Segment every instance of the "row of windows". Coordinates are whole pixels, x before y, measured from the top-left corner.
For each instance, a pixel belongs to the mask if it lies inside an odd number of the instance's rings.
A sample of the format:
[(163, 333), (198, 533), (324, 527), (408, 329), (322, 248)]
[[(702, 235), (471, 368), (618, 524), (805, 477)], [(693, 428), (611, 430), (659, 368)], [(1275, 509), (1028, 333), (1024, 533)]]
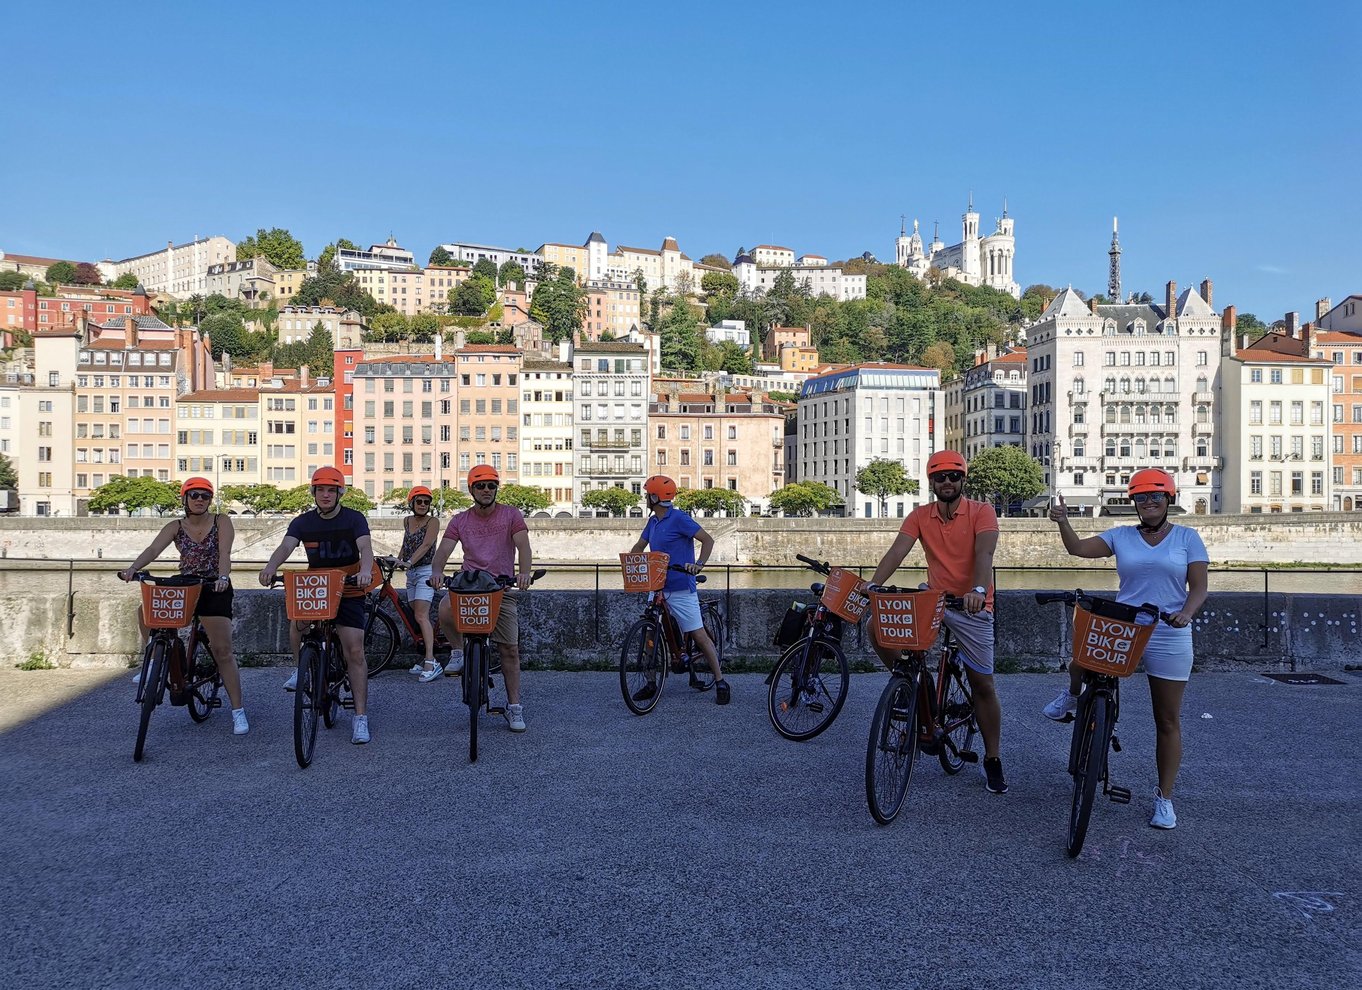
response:
[[(1283, 493), (1284, 471), (1267, 471), (1268, 488), (1265, 494), (1263, 487), (1264, 471), (1250, 471), (1250, 495), (1274, 497), (1281, 497)], [(1304, 471), (1294, 471), (1289, 474), (1290, 496), (1303, 496), (1305, 480)], [(1316, 471), (1310, 473), (1310, 494), (1316, 496), (1324, 495), (1324, 472)]]
[(122, 365), (126, 361), (127, 366), (155, 366), (168, 367), (173, 364), (173, 352), (167, 351), (146, 354), (136, 351), (83, 351), (79, 351), (78, 364), (107, 365)]

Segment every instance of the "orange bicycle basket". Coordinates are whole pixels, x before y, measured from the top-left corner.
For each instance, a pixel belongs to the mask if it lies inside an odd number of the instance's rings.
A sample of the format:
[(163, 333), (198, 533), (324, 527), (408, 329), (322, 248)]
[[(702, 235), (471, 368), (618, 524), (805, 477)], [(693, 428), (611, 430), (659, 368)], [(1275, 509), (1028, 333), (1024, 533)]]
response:
[(318, 569), (314, 570), (292, 570), (285, 573), (286, 612), (288, 619), (298, 621), (317, 621), (334, 619), (340, 607), (345, 576), (345, 572), (338, 569)]
[(1134, 673), (1153, 630), (1153, 624), (1146, 625), (1100, 616), (1077, 605), (1074, 611), (1074, 633), (1072, 653), (1072, 662), (1080, 667), (1097, 673), (1124, 678)]
[(866, 613), (870, 600), (866, 592), (867, 583), (850, 570), (834, 567), (827, 576), (822, 597), (823, 605), (844, 620), (853, 623), (858, 623)]
[(670, 558), (668, 554), (659, 552), (645, 552), (641, 553), (620, 553), (620, 557), (624, 583), (624, 590), (630, 592), (651, 592), (663, 589), (667, 577)]
[(202, 585), (159, 585), (143, 582), (142, 587), (142, 616), (146, 627), (156, 629), (177, 629), (191, 625)]
[(498, 619), (504, 592), (499, 590), (494, 592), (451, 592), (451, 606), (455, 627), (460, 633), (483, 634), (490, 634), (495, 628)]
[(944, 593), (930, 590), (910, 593), (872, 593), (873, 611), (872, 629), (875, 641), (881, 647), (892, 650), (925, 651), (935, 642), (941, 624), (944, 611)]

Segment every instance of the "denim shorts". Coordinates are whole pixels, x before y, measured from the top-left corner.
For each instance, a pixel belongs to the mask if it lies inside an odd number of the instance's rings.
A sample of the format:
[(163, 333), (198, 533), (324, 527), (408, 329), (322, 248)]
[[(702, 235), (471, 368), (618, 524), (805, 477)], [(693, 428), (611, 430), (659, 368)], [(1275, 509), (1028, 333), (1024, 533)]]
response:
[(433, 571), (430, 565), (409, 567), (406, 572), (406, 595), (409, 602), (416, 600), (432, 601), (434, 596), (434, 589), (428, 585), (427, 581)]

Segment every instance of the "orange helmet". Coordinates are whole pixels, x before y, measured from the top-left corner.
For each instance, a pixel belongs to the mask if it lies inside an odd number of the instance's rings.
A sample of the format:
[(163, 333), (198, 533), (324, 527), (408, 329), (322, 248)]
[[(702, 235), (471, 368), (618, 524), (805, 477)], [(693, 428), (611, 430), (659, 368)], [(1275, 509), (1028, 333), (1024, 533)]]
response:
[(644, 491), (662, 502), (670, 502), (674, 499), (677, 492), (677, 485), (670, 477), (660, 475), (656, 475), (649, 478), (644, 484)]
[(188, 479), (182, 483), (180, 490), (180, 494), (183, 499), (191, 490), (207, 491), (210, 495), (214, 493), (214, 488), (210, 480), (203, 477), (196, 476)]
[(407, 502), (409, 507), (417, 497), (425, 497), (433, 500), (433, 496), (431, 490), (425, 486), (418, 485), (411, 488), (407, 497)]
[(1171, 475), (1161, 469), (1151, 468), (1135, 472), (1130, 479), (1128, 486), (1128, 494), (1132, 496), (1140, 493), (1163, 492), (1171, 502), (1176, 497), (1177, 493), (1176, 485)]
[(335, 486), (342, 495), (345, 489), (345, 480), (343, 475), (336, 467), (324, 466), (317, 469), (312, 475), (310, 483), (311, 487), (315, 488), (319, 486)]
[(467, 481), (470, 488), (474, 483), (489, 481), (499, 484), (499, 474), (495, 468), (487, 464), (480, 464), (473, 467), (469, 472)]
[(929, 478), (936, 473), (944, 471), (958, 471), (962, 473), (968, 473), (968, 466), (964, 457), (956, 451), (946, 449), (939, 451), (931, 456), (927, 464), (926, 472)]

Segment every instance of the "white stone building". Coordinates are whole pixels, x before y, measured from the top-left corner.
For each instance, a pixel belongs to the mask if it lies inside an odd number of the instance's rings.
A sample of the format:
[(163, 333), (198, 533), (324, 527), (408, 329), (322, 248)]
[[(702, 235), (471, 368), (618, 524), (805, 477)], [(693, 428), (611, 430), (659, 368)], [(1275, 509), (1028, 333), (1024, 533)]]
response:
[(903, 224), (895, 245), (895, 263), (911, 272), (920, 279), (925, 278), (930, 268), (935, 268), (944, 276), (972, 286), (987, 286), (1020, 298), (1021, 288), (1014, 276), (1015, 242), (1014, 221), (1008, 214), (1006, 204), (992, 234), (980, 238), (979, 230), (980, 216), (974, 209), (971, 197), (967, 210), (962, 216), (961, 242), (946, 246), (935, 233), (931, 244), (924, 247), (917, 220), (913, 220), (913, 233), (909, 236)]
[(975, 364), (963, 374), (945, 385), (945, 445), (971, 459), (988, 448), (1010, 445), (1026, 450), (1027, 402), (1027, 353), (1022, 349), (999, 354), (977, 353)]
[(901, 517), (927, 500), (929, 491), (925, 468), (930, 455), (943, 447), (940, 373), (935, 369), (877, 363), (852, 366), (808, 379), (801, 389), (797, 410), (798, 480), (823, 482), (835, 488), (844, 498), (846, 516), (872, 519), (880, 513), (876, 500), (855, 490), (855, 474), (876, 458), (901, 461), (908, 477), (918, 481), (918, 493), (891, 497), (886, 508), (890, 516)]
[(762, 265), (752, 254), (743, 253), (734, 260), (731, 272), (738, 280), (741, 291), (752, 295), (769, 292), (782, 273), (790, 273), (798, 284), (806, 285), (813, 296), (828, 296), (843, 301), (866, 298), (866, 275), (845, 273), (840, 267), (825, 265), (799, 265), (792, 262), (786, 264)]
[(1127, 506), (1126, 486), (1132, 473), (1143, 467), (1160, 467), (1172, 473), (1179, 487), (1179, 503), (1190, 512), (1220, 512), (1221, 508), (1221, 446), (1217, 436), (1221, 355), (1221, 320), (1211, 306), (1211, 280), (1204, 280), (1199, 293), (1189, 288), (1178, 297), (1175, 282), (1167, 283), (1164, 305), (1088, 305), (1071, 289), (1062, 290), (1027, 333), (1029, 420), (1027, 424), (1027, 451), (1042, 463), (1049, 492), (1062, 492), (1068, 504), (1099, 512), (1106, 506)]
[(1319, 300), (1316, 304), (1316, 324), (1319, 329), (1357, 334), (1362, 334), (1362, 294), (1351, 294), (1336, 306), (1332, 305), (1331, 300), (1327, 298)]
[(744, 320), (724, 320), (705, 330), (705, 336), (707, 341), (712, 344), (734, 343), (745, 351), (750, 348), (750, 335)]
[[(596, 341), (580, 343), (572, 353), (577, 462), (575, 503), (580, 509), (582, 497), (590, 490), (619, 486), (639, 495), (649, 467), (646, 462), (650, 377), (648, 353), (641, 344)], [(631, 515), (642, 516), (642, 507), (631, 511)]]
[(112, 281), (127, 273), (133, 274), (148, 293), (164, 294), (183, 299), (195, 294), (207, 295), (209, 267), (235, 261), (236, 245), (226, 237), (214, 236), (178, 245), (168, 242), (167, 248), (147, 254), (117, 261), (104, 260), (98, 267), (107, 280)]

